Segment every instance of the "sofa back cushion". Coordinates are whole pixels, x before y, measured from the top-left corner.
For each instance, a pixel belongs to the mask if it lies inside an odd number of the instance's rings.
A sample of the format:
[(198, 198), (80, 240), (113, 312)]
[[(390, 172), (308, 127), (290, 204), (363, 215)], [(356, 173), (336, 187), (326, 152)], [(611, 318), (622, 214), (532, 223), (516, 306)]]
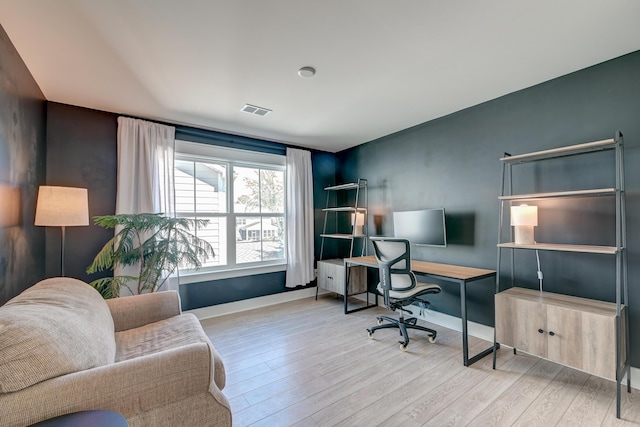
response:
[(115, 338), (113, 321), (107, 304), (96, 290), (82, 281), (70, 278), (54, 278), (41, 281), (0, 307), (0, 393), (17, 391), (42, 381), (65, 374), (113, 363), (115, 358)]

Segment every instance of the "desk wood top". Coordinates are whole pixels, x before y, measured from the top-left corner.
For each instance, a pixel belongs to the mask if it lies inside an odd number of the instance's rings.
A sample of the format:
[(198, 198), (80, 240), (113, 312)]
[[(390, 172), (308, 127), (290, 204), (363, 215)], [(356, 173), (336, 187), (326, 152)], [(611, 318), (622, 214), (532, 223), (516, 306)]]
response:
[[(496, 270), (491, 270), (464, 266), (436, 263), (416, 260), (412, 260), (412, 271), (419, 273), (428, 274), (462, 280), (471, 280), (478, 279), (482, 277), (488, 277), (496, 274)], [(364, 266), (377, 267), (377, 262), (374, 256), (365, 256), (363, 257), (358, 257), (346, 258), (344, 261), (351, 264)]]

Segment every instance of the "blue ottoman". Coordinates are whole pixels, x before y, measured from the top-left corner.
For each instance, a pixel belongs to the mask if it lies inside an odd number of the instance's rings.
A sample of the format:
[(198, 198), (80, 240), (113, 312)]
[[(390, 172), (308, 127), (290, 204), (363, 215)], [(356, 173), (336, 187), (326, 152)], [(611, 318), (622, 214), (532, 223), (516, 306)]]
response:
[(89, 426), (94, 427), (128, 427), (128, 423), (123, 416), (115, 412), (103, 410), (92, 410), (68, 414), (60, 416), (31, 425), (35, 427), (85, 427)]

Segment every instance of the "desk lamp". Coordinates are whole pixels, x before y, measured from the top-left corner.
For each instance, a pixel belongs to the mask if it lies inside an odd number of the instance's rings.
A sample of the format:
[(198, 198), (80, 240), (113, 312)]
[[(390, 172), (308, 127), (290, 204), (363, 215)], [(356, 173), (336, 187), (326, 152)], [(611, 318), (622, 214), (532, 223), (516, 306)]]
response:
[(64, 276), (65, 226), (85, 226), (89, 225), (88, 204), (88, 194), (87, 189), (79, 188), (52, 186), (40, 186), (39, 189), (36, 209), (35, 222), (35, 226), (57, 226), (61, 227), (61, 276)]
[(515, 236), (515, 244), (535, 244), (534, 235), (534, 227), (538, 225), (537, 206), (520, 205), (518, 206), (511, 206), (511, 226), (514, 226)]

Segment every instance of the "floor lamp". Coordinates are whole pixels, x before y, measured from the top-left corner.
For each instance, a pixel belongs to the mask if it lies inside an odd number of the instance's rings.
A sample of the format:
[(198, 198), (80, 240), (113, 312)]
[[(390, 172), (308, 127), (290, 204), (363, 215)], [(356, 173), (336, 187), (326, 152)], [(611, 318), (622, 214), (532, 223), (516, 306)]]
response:
[(61, 276), (64, 276), (65, 232), (65, 227), (70, 226), (85, 226), (89, 225), (88, 205), (88, 191), (84, 188), (79, 188), (52, 186), (40, 186), (39, 188), (35, 219), (35, 226), (57, 226), (61, 227)]

